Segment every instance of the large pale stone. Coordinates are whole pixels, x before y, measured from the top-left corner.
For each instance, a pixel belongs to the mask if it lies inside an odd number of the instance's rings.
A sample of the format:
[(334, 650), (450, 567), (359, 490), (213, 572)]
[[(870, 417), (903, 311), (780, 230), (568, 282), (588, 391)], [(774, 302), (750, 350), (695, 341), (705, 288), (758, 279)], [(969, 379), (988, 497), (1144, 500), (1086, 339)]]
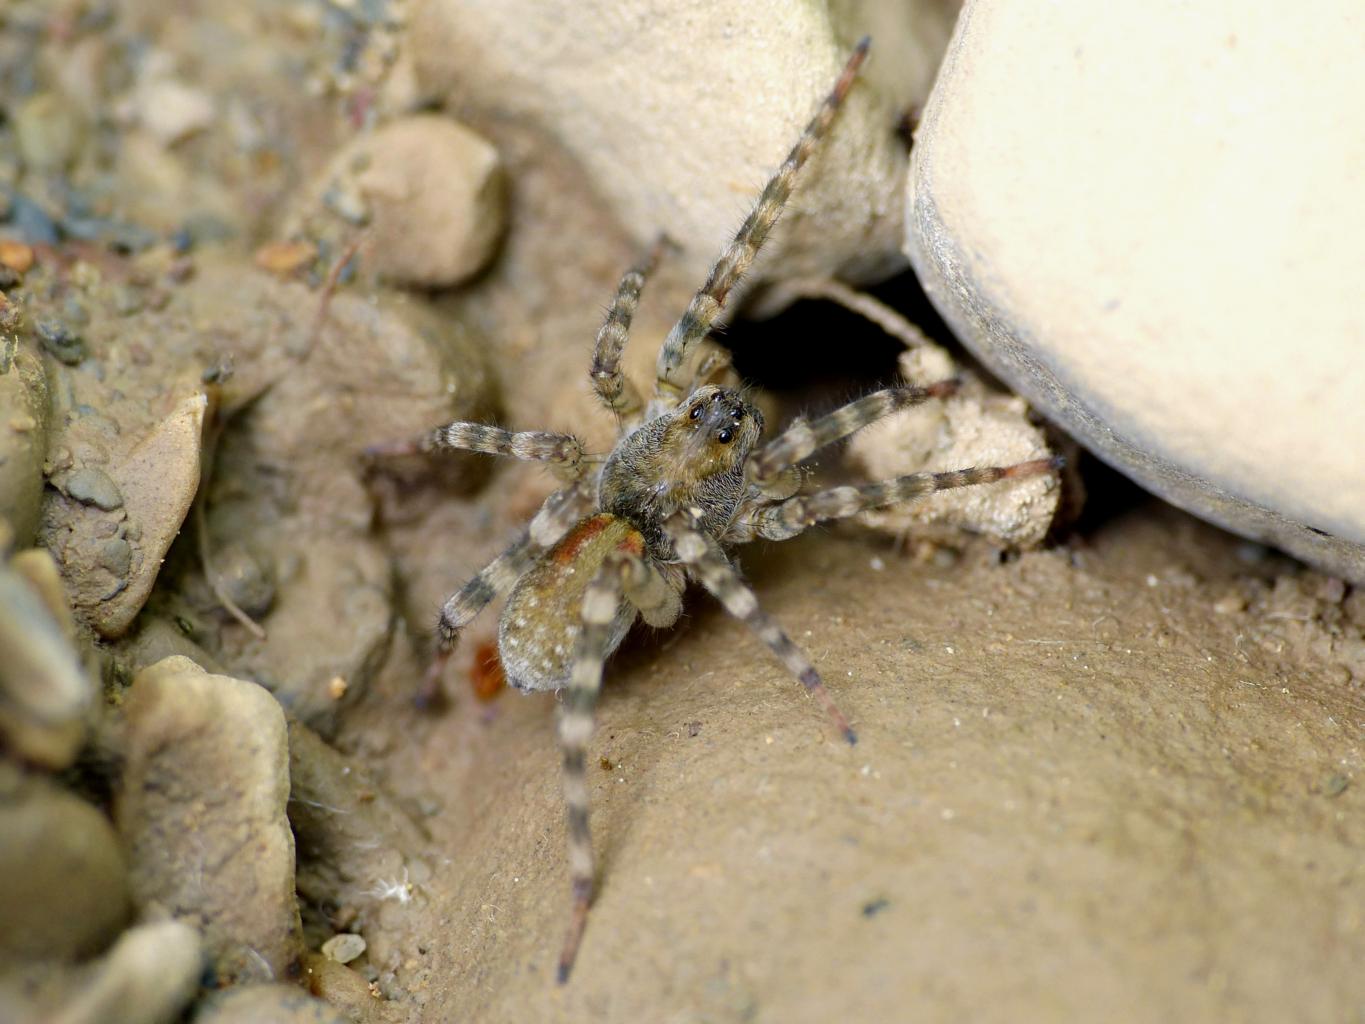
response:
[(382, 277), (402, 285), (437, 289), (457, 284), (479, 271), (490, 259), (506, 224), (506, 179), (496, 150), (483, 138), (453, 120), (433, 113), (395, 119), (371, 134), (361, 135), (337, 155), (304, 203), (297, 225), (300, 235), (325, 238), (329, 232), (320, 212), (344, 210), (369, 225), (360, 248), (362, 263)]
[(908, 252), (938, 307), (982, 360), (1109, 462), (1176, 504), (1356, 580), (1365, 580), (1365, 357), (1360, 292), (1360, 239), (1365, 236), (1365, 124), (1358, 112), (1365, 85), (1365, 23), (1355, 3), (1331, 0), (1293, 17), (1271, 4), (1033, 3), (981, 0), (963, 14), (916, 143), (910, 184)]
[(799, 192), (757, 274), (760, 279), (842, 271), (853, 276), (876, 276), (899, 263), (897, 193), (905, 168), (904, 148), (893, 131), (897, 117), (925, 96), (951, 20), (950, 5), (925, 0), (898, 5), (767, 0), (743, 4), (714, 0), (683, 5), (663, 0), (612, 0), (587, 12), (566, 0), (516, 0), (493, 4), (440, 0), (417, 7), (411, 39), (420, 83), (495, 138), (511, 123), (530, 123), (554, 138), (586, 169), (595, 187), (642, 248), (663, 230), (680, 246), (680, 258), (698, 281), (832, 84), (858, 37), (873, 34), (873, 55), (824, 153), (803, 177)]
[(286, 816), (289, 781), (285, 719), (279, 705), (264, 689), (251, 682), (206, 673), (188, 658), (173, 656), (138, 672), (125, 702), (127, 722), (127, 763), (115, 797), (115, 818), (129, 854), (135, 902), (147, 916), (172, 915), (201, 929), (220, 979), (283, 977), (300, 950), (299, 920), (294, 891), (294, 841)]

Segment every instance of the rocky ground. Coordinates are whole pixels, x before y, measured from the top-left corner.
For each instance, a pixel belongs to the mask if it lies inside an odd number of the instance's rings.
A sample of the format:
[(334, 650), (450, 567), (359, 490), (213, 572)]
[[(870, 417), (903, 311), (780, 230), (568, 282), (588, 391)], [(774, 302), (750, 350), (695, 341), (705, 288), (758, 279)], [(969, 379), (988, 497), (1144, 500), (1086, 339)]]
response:
[[(443, 713), (413, 708), (438, 603), (513, 536), (554, 482), (539, 468), (466, 458), (374, 462), (363, 450), (457, 417), (574, 430), (600, 450), (612, 431), (584, 387), (590, 342), (617, 277), (654, 232), (637, 214), (659, 200), (640, 176), (603, 176), (600, 141), (554, 137), (554, 106), (591, 79), (553, 66), (533, 88), (513, 61), (450, 71), (480, 20), (451, 21), (452, 4), (210, 4), (13, 3), (0, 24), (0, 817), (0, 1020), (87, 1022), (638, 1020), (1012, 1019), (1344, 1019), (1365, 1001), (1361, 797), (1365, 593), (1173, 511), (1078, 457), (1063, 482), (1035, 478), (745, 551), (743, 564), (760, 598), (810, 653), (863, 738), (850, 750), (764, 650), (700, 594), (676, 631), (635, 635), (611, 665), (589, 764), (602, 888), (570, 986), (552, 983), (568, 900), (553, 699), (504, 694), (486, 657), (497, 619), (479, 619), (450, 668)], [(855, 170), (813, 169), (808, 201), (760, 271), (768, 307), (827, 288), (827, 272), (884, 273), (901, 258), (873, 241), (902, 231), (884, 205), (906, 174), (893, 117), (929, 75), (876, 77), (835, 149)], [(962, 369), (946, 334), (893, 338), (825, 296), (764, 324), (735, 323), (725, 339), (771, 417), (823, 409), (891, 378), (933, 379)], [(1078, 453), (984, 375), (967, 370), (960, 395), (896, 419), (819, 465), (828, 479), (1035, 457), (1049, 445)], [(640, 377), (711, 253), (694, 244), (768, 162), (743, 119), (800, 123), (807, 104), (741, 106), (732, 134), (752, 145), (676, 214), (687, 237), (649, 285), (627, 364)], [(762, 53), (770, 74), (794, 53), (802, 82), (843, 59), (821, 5), (806, 5), (792, 40)], [(890, 306), (925, 313), (904, 274), (876, 291)], [(735, 47), (765, 23), (758, 5), (725, 26)], [(930, 60), (928, 30), (900, 45)]]

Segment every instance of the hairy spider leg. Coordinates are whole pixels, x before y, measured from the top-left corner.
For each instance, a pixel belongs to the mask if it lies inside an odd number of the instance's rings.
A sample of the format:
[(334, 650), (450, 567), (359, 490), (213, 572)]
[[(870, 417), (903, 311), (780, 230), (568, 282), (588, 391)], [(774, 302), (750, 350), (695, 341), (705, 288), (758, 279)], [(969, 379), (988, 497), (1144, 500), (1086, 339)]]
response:
[(698, 388), (714, 381), (722, 373), (731, 367), (732, 361), (730, 353), (726, 350), (718, 346), (712, 346), (699, 361), (687, 391), (688, 395), (695, 392)]
[(578, 478), (583, 464), (584, 450), (582, 442), (573, 435), (544, 431), (515, 432), (480, 423), (457, 421), (436, 428), (416, 440), (375, 445), (365, 449), (368, 456), (390, 456), (447, 451), (468, 451), (515, 458), (520, 460), (548, 462), (563, 476), (571, 480)]
[(661, 237), (642, 261), (625, 273), (619, 284), (617, 292), (597, 335), (590, 377), (593, 390), (609, 411), (615, 415), (622, 432), (635, 423), (643, 408), (643, 400), (637, 387), (626, 377), (621, 368), (622, 356), (629, 337), (630, 327), (648, 276), (653, 272), (661, 256), (666, 241)]
[(713, 266), (708, 277), (664, 342), (657, 360), (655, 398), (651, 405), (651, 414), (661, 413), (674, 406), (684, 395), (686, 363), (695, 345), (706, 336), (724, 308), (730, 292), (751, 264), (779, 217), (793, 190), (797, 174), (827, 134), (868, 52), (871, 40), (866, 37), (858, 43), (834, 86), (784, 161), (766, 185), (755, 206)]
[(783, 281), (778, 287), (785, 302), (801, 299), (818, 299), (833, 302), (873, 323), (888, 335), (899, 340), (910, 350), (933, 344), (924, 331), (909, 320), (897, 310), (871, 295), (860, 291), (840, 281), (827, 277), (810, 277)]
[(684, 510), (671, 517), (664, 525), (665, 531), (673, 542), (678, 558), (693, 570), (696, 577), (730, 614), (745, 624), (779, 659), (788, 670), (822, 706), (841, 735), (852, 745), (857, 741), (856, 734), (829, 694), (814, 666), (774, 619), (760, 608), (756, 597), (716, 542), (702, 530), (696, 528), (694, 516)]
[(749, 456), (749, 470), (752, 480), (761, 487), (775, 480), (781, 473), (812, 455), (817, 450), (844, 438), (894, 412), (932, 399), (951, 396), (957, 389), (960, 383), (950, 378), (925, 387), (899, 386), (871, 393), (813, 421), (797, 420), (776, 438)]
[(586, 767), (586, 749), (594, 729), (594, 714), (612, 627), (623, 597), (638, 609), (647, 622), (672, 622), (680, 612), (680, 595), (643, 556), (645, 538), (634, 530), (608, 555), (584, 594), (581, 612), (581, 628), (575, 643), (574, 660), (566, 696), (560, 708), (558, 729), (563, 761), (563, 780), (567, 821), (572, 903), (570, 921), (558, 965), (558, 981), (565, 984), (572, 969), (583, 936), (594, 891), (595, 862), (589, 824), (589, 802)]
[(437, 646), (426, 672), (417, 699), (420, 706), (434, 703), (439, 695), (445, 668), (457, 645), (460, 632), (496, 598), (509, 592), (521, 576), (578, 521), (591, 506), (591, 489), (581, 483), (554, 492), (547, 498), (529, 524), (513, 542), (445, 602), (439, 615)]
[(904, 503), (937, 491), (1010, 479), (1018, 479), (1056, 471), (1064, 465), (1063, 457), (1054, 456), (1026, 461), (1003, 467), (981, 467), (945, 472), (921, 472), (878, 482), (838, 487), (806, 495), (801, 495), (755, 510), (749, 517), (757, 536), (771, 540), (785, 540), (796, 536), (818, 522), (849, 517), (862, 511)]

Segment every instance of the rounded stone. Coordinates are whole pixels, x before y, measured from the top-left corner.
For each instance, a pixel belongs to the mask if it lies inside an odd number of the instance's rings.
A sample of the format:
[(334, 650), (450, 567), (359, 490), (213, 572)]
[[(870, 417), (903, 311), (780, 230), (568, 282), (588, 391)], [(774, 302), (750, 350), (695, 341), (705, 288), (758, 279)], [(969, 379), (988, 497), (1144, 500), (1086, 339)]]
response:
[(449, 287), (481, 270), (493, 253), (506, 222), (506, 179), (496, 150), (479, 135), (452, 120), (438, 115), (420, 115), (395, 120), (342, 154), (336, 164), (344, 169), (356, 164), (355, 183), (371, 225), (363, 252), (375, 272), (397, 283), (425, 287)]
[(67, 959), (93, 953), (110, 941), (127, 919), (130, 907), (128, 874), (119, 839), (109, 821), (94, 807), (54, 786), (27, 782), (10, 785), (0, 780), (0, 921), (0, 956)]
[(328, 1004), (293, 986), (280, 984), (242, 986), (219, 993), (205, 1002), (193, 1018), (194, 1024), (347, 1024), (347, 1018)]
[(106, 511), (118, 510), (124, 503), (124, 498), (118, 486), (108, 474), (96, 467), (83, 467), (70, 473), (65, 482), (66, 491), (71, 498), (83, 504), (92, 505)]
[(0, 518), (9, 522), (16, 544), (21, 547), (31, 543), (36, 532), (43, 489), (43, 466), (49, 438), (51, 412), (47, 379), (40, 359), (26, 349), (19, 349), (7, 373), (0, 373), (0, 456)]
[[(797, 199), (781, 220), (751, 281), (833, 273), (862, 278), (881, 276), (900, 266), (898, 191), (904, 176), (905, 150), (892, 129), (898, 117), (925, 98), (952, 19), (948, 4), (846, 4), (817, 0), (756, 0), (743, 4), (711, 0), (680, 5), (669, 0), (610, 0), (587, 19), (571, 0), (512, 0), (491, 5), (440, 0), (415, 7), (411, 37), (414, 66), (423, 91), (442, 96), (500, 144), (505, 132), (515, 170), (516, 128), (529, 126), (568, 151), (642, 250), (664, 231), (679, 247), (670, 258), (698, 282), (743, 219), (752, 199), (781, 162), (830, 88), (858, 38), (871, 34), (874, 49), (823, 151), (803, 174)], [(543, 173), (541, 159), (526, 172)]]
[(1359, 299), (1359, 239), (1365, 235), (1365, 127), (1356, 110), (1365, 85), (1355, 5), (1331, 0), (1288, 22), (1273, 8), (1221, 2), (1186, 11), (1129, 0), (1101, 5), (1069, 0), (1042, 5), (1006, 0), (983, 0), (965, 9), (915, 144), (909, 193), (907, 250), (931, 297), (964, 341), (988, 366), (1105, 460), (1164, 498), (1246, 536), (1274, 544), (1335, 573), (1365, 582), (1365, 401), (1365, 319)]

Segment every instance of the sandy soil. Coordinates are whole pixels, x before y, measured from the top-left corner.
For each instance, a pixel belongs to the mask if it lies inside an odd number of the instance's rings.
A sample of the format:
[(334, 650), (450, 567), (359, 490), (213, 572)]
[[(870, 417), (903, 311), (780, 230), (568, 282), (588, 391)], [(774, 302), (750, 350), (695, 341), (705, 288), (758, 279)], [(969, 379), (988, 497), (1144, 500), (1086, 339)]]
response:
[[(610, 666), (590, 763), (601, 891), (571, 984), (552, 982), (569, 901), (553, 697), (477, 699), (470, 688), (473, 653), (494, 634), (494, 611), (477, 621), (446, 679), (453, 705), (443, 715), (418, 714), (411, 702), (439, 602), (503, 545), (551, 484), (538, 469), (462, 460), (373, 471), (360, 452), (457, 416), (577, 431), (600, 449), (612, 424), (586, 397), (587, 349), (618, 275), (638, 252), (565, 151), (526, 125), (496, 126), (512, 194), (494, 263), (471, 285), (442, 294), (398, 293), (376, 283), (363, 251), (351, 277), (337, 239), (310, 239), (302, 263), (265, 272), (251, 258), (280, 237), (288, 206), (354, 129), (351, 107), (307, 93), (312, 67), (344, 49), (342, 25), (264, 1), (163, 12), (139, 3), (111, 22), (48, 23), (31, 3), (0, 38), (0, 65), (32, 72), (49, 93), (88, 97), (103, 134), (86, 133), (68, 174), (82, 189), (113, 188), (107, 232), (152, 231), (125, 256), (75, 234), (82, 211), (52, 209), (64, 238), (28, 244), (34, 264), (5, 284), (20, 373), (6, 380), (36, 411), (2, 424), (22, 548), (36, 531), (58, 595), (1, 638), (42, 636), (70, 665), (24, 647), (54, 679), (79, 680), (55, 741), (15, 709), (24, 692), (0, 672), (8, 750), (0, 762), (0, 906), (64, 926), (41, 951), (20, 931), (0, 942), (0, 1020), (97, 1020), (113, 1004), (131, 1021), (174, 1020), (207, 979), (233, 987), (211, 1020), (325, 1020), (331, 1009), (260, 981), (297, 980), (354, 1021), (1142, 1020), (1342, 1021), (1365, 1006), (1365, 828), (1360, 787), (1365, 697), (1365, 594), (1149, 501), (1106, 515), (1116, 480), (1079, 465), (1095, 500), (1089, 520), (1040, 550), (1002, 559), (985, 541), (908, 549), (851, 525), (742, 554), (758, 596), (810, 653), (862, 738), (849, 749), (762, 647), (700, 594), (677, 631), (633, 638)], [(817, 360), (800, 396), (759, 395), (773, 415), (829, 404), (880, 381), (850, 367), (873, 328), (794, 354), (784, 339), (748, 352), (751, 367)], [(229, 716), (176, 681), (204, 675), (183, 663), (162, 669), (167, 728), (150, 731), (126, 703), (165, 656), (183, 654), (253, 698)], [(626, 365), (644, 368), (695, 282), (666, 264), (646, 292)], [(220, 104), (251, 147), (205, 120), (185, 139), (160, 142), (157, 97), (184, 84)], [(19, 844), (13, 821), (46, 823), (73, 802), (67, 822), (106, 867), (33, 884), (57, 833), (34, 826)], [(148, 38), (178, 56), (176, 81), (133, 59)], [(263, 823), (295, 841), (296, 859), (255, 857)], [(159, 795), (142, 823), (109, 817), (140, 785)], [(338, 935), (363, 935), (366, 950), (346, 966), (317, 952)], [(232, 782), (268, 723), (275, 741), (248, 783)], [(260, 907), (260, 893), (282, 894), (259, 927), (219, 908)], [(16, 561), (0, 568), (0, 598), (28, 594)], [(223, 610), (224, 593), (263, 622), (264, 641)], [(33, 169), (9, 183), (18, 197), (46, 197)], [(221, 48), (203, 19), (260, 44)], [(176, 850), (138, 853), (137, 834), (165, 835)], [(63, 911), (93, 901), (115, 910), (110, 921)], [(99, 107), (127, 90), (133, 123)], [(159, 1012), (125, 995), (158, 990)], [(272, 957), (261, 957), (257, 931), (277, 937)], [(38, 156), (67, 142), (39, 134)], [(73, 604), (79, 639), (59, 624)]]
[(1090, 539), (994, 565), (983, 559), (939, 565), (910, 562), (867, 535), (814, 537), (746, 559), (760, 598), (812, 652), (862, 737), (852, 750), (832, 736), (821, 714), (743, 630), (701, 596), (678, 634), (632, 644), (612, 665), (594, 748), (594, 822), (604, 881), (575, 975), (563, 991), (551, 981), (568, 899), (551, 700), (507, 695), (489, 712), (467, 697), (443, 720), (411, 719), (392, 706), (350, 721), (350, 742), (389, 749), (371, 763), (397, 793), (434, 798), (432, 875), (406, 909), (416, 940), (396, 978), (419, 1019), (669, 1021), (962, 1019), (1007, 1020), (1343, 1020), (1365, 997), (1361, 800), (1361, 599), (1326, 581), (1153, 502), (1101, 527)]

